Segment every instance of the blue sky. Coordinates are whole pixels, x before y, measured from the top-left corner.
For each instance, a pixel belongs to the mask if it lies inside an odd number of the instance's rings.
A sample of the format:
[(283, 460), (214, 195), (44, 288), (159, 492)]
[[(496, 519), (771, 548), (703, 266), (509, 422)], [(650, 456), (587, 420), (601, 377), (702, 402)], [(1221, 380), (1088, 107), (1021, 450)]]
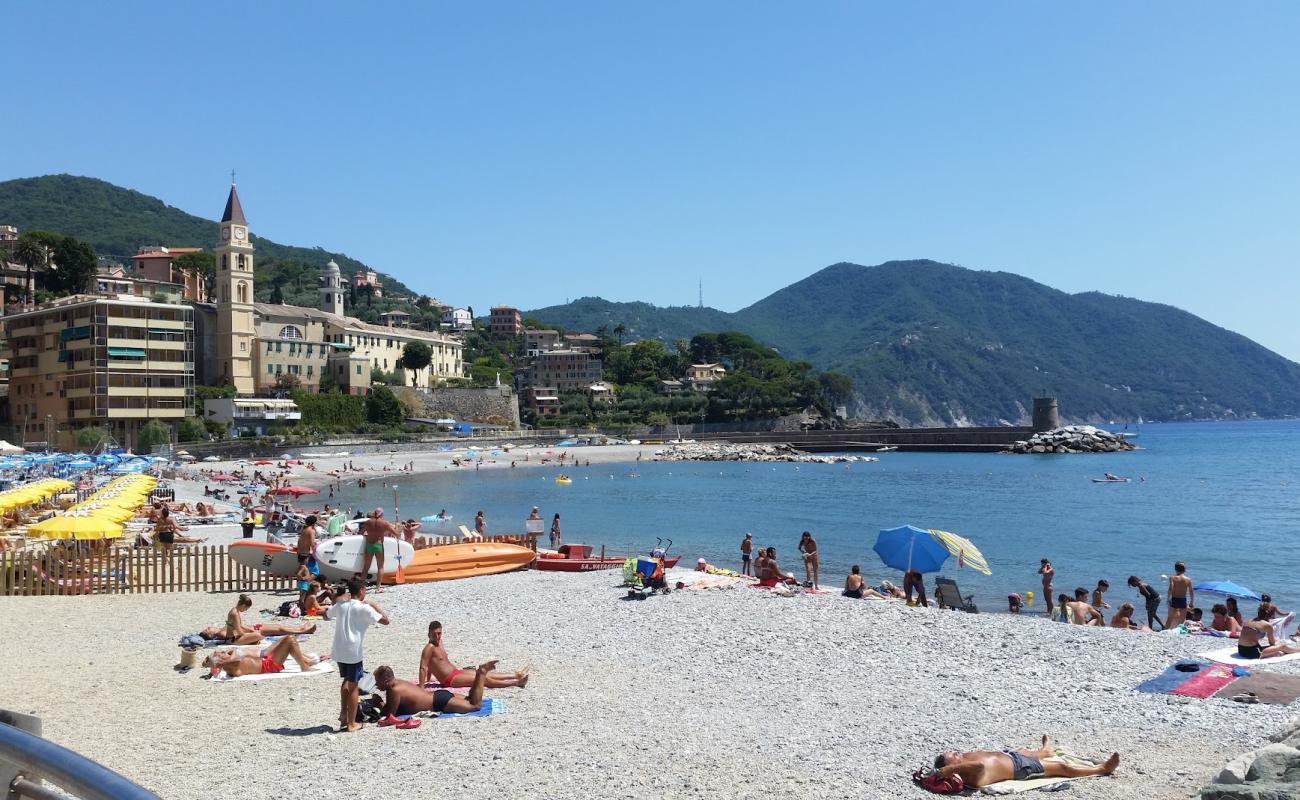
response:
[(445, 301), (482, 308), (499, 301), (533, 308), (585, 295), (694, 305), (699, 277), (708, 305), (734, 311), (833, 262), (923, 258), (1015, 272), (1067, 291), (1099, 290), (1177, 305), (1299, 360), (1300, 234), (1300, 6), (1293, 3), (845, 3), (667, 2), (386, 4), (334, 3), (27, 3), (8, 6), (0, 55), (8, 101), (0, 136), (0, 178), (63, 172), (101, 177), (206, 217), (219, 215), (232, 166), (254, 231), (280, 242), (322, 246), (358, 257)]

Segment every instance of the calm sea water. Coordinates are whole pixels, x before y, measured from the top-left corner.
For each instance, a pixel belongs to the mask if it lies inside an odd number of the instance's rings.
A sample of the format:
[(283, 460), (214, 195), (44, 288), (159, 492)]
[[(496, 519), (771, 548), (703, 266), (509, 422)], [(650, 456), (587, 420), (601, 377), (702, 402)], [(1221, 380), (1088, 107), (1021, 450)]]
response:
[[(555, 485), (553, 468), (450, 472), (399, 480), (401, 515), (419, 517), (445, 508), (458, 523), (471, 525), (475, 511), (484, 510), (490, 531), (516, 532), (534, 504), (540, 506), (546, 519), (560, 512), (566, 541), (608, 546), (612, 552), (645, 551), (659, 538), (673, 539), (673, 552), (738, 568), (738, 545), (745, 531), (753, 531), (757, 544), (776, 546), (782, 567), (803, 577), (796, 547), (801, 531), (811, 530), (820, 543), (823, 582), (838, 586), (854, 562), (870, 577), (898, 580), (898, 572), (885, 568), (871, 549), (879, 529), (905, 524), (948, 530), (970, 537), (989, 559), (992, 577), (957, 568), (955, 557), (945, 570), (988, 611), (1004, 609), (1007, 592), (1034, 590), (1036, 610), (1042, 607), (1037, 569), (1040, 558), (1050, 558), (1057, 570), (1057, 592), (1109, 579), (1111, 606), (1137, 597), (1124, 583), (1130, 573), (1156, 583), (1181, 558), (1194, 580), (1229, 579), (1273, 596), (1284, 609), (1300, 608), (1300, 421), (1146, 424), (1138, 430), (1139, 451), (1114, 455), (1029, 456), (885, 453), (877, 463), (832, 466), (641, 462), (570, 469), (572, 486)], [(366, 490), (346, 487), (339, 500), (347, 505), (392, 507), (392, 492), (373, 480)], [(1093, 484), (1106, 471), (1135, 478), (1131, 484)]]

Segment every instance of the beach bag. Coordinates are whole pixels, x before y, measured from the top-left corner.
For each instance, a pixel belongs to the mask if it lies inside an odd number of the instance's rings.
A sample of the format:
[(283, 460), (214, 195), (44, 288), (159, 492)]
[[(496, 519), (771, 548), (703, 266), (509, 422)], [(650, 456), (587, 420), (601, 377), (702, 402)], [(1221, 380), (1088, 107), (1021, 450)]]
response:
[(356, 722), (361, 724), (370, 723), (376, 723), (382, 718), (382, 705), (377, 699), (368, 697), (361, 701), (358, 705), (356, 716)]
[(278, 615), (284, 617), (297, 618), (301, 616), (301, 611), (297, 601), (286, 601), (279, 606)]
[(955, 774), (948, 776), (944, 776), (938, 771), (923, 772), (922, 770), (916, 770), (912, 777), (914, 783), (933, 793), (940, 794), (962, 794), (966, 788), (960, 775)]

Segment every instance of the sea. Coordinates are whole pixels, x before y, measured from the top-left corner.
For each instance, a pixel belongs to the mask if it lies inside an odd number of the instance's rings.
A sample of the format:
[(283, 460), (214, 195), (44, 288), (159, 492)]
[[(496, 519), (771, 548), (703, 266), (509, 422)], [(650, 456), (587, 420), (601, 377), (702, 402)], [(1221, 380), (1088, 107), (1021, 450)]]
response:
[[(429, 516), (445, 509), (453, 518), (448, 526), (424, 526), (430, 535), (472, 523), (476, 511), (484, 511), (490, 532), (519, 532), (534, 505), (548, 522), (559, 513), (565, 542), (590, 544), (611, 554), (644, 553), (662, 542), (691, 564), (701, 557), (718, 566), (739, 569), (739, 544), (747, 531), (759, 546), (775, 546), (782, 569), (804, 578), (796, 543), (805, 529), (816, 537), (821, 554), (821, 582), (839, 588), (854, 563), (871, 579), (900, 581), (900, 572), (885, 567), (872, 549), (880, 530), (906, 524), (955, 532), (972, 540), (986, 556), (993, 575), (981, 575), (950, 558), (940, 574), (956, 579), (963, 594), (973, 594), (981, 611), (1006, 611), (1008, 594), (1035, 592), (1034, 611), (1043, 609), (1038, 564), (1046, 557), (1055, 565), (1057, 593), (1109, 581), (1108, 603), (1139, 602), (1125, 580), (1133, 573), (1162, 589), (1175, 561), (1184, 560), (1194, 581), (1229, 580), (1271, 595), (1285, 611), (1300, 608), (1300, 420), (1151, 424), (1110, 427), (1130, 433), (1139, 450), (1117, 454), (1029, 455), (880, 452), (878, 462), (841, 465), (655, 462), (647, 461), (564, 468), (573, 484), (555, 484), (558, 467), (459, 470), (370, 482), (365, 490), (346, 485), (336, 500), (346, 506), (392, 508), (395, 486), (401, 518)], [(1094, 484), (1106, 471), (1133, 479), (1128, 483)], [(584, 448), (566, 448), (581, 464)]]

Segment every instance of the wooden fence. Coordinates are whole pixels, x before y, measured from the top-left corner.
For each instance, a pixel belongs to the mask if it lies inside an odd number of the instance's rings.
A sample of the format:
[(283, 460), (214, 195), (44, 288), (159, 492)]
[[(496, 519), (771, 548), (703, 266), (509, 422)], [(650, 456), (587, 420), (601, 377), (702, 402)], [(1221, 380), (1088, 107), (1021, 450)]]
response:
[[(0, 553), (0, 596), (25, 595), (135, 594), (169, 592), (218, 592), (294, 590), (295, 580), (271, 575), (239, 564), (230, 559), (226, 547), (205, 545), (176, 547), (169, 558), (159, 549), (54, 545), (46, 548)], [(536, 548), (536, 535), (487, 536), (486, 541), (509, 543)], [(415, 549), (462, 543), (459, 537), (416, 537)]]

